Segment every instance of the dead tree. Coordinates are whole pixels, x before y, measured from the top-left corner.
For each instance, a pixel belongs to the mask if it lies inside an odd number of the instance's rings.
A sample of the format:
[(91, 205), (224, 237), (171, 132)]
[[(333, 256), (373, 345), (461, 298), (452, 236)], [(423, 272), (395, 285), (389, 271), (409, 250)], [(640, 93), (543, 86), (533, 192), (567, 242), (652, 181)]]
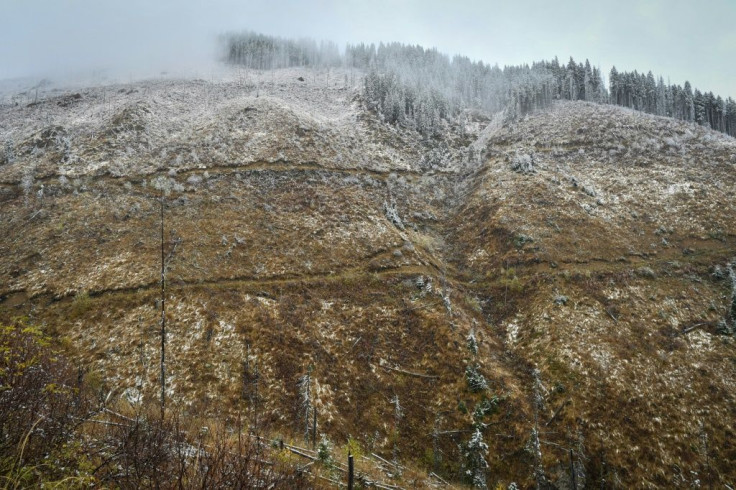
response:
[(302, 411), (304, 420), (304, 437), (307, 444), (309, 443), (310, 435), (310, 427), (311, 423), (310, 416), (312, 410), (311, 375), (313, 368), (312, 364), (307, 368), (307, 373), (299, 378), (298, 384), (301, 402), (300, 405), (300, 411)]
[(542, 408), (543, 402), (542, 388), (539, 370), (535, 368), (533, 371), (534, 384), (533, 407), (534, 426), (533, 428), (530, 442), (534, 460), (534, 475), (536, 482), (536, 486), (538, 490), (545, 488), (545, 478), (542, 460), (541, 445), (539, 437), (538, 411)]
[(705, 468), (707, 474), (708, 482), (708, 488), (711, 489), (713, 488), (712, 479), (712, 474), (709, 455), (708, 440), (708, 434), (702, 421), (700, 421), (700, 436), (701, 448), (702, 454), (704, 458)]
[(165, 267), (164, 234), (164, 214), (165, 194), (162, 189), (160, 201), (160, 237), (161, 259), (161, 275), (160, 284), (161, 294), (160, 301), (161, 309), (160, 332), (160, 375), (161, 387), (160, 404), (161, 418), (163, 421), (165, 414), (166, 390), (166, 375), (165, 358), (166, 336), (165, 296)]
[(394, 436), (392, 456), (393, 458), (393, 463), (398, 472), (399, 470), (398, 455), (399, 451), (398, 447), (399, 431), (399, 426), (400, 422), (404, 415), (403, 408), (401, 407), (398, 395), (395, 394), (392, 400), (391, 400), (394, 406)]
[(257, 434), (258, 428), (259, 400), (258, 388), (260, 376), (258, 366), (257, 357), (251, 354), (250, 343), (246, 343), (246, 357), (243, 363), (242, 382), (242, 398), (247, 401), (252, 414), (252, 424)]
[(160, 330), (160, 373), (161, 391), (160, 398), (161, 420), (165, 417), (166, 395), (166, 337), (167, 339), (165, 302), (166, 290), (166, 271), (178, 246), (181, 242), (180, 238), (173, 239), (173, 244), (167, 258), (165, 251), (165, 240), (164, 235), (165, 221), (164, 217), (165, 201), (165, 197), (168, 193), (170, 189), (168, 185), (164, 185), (161, 190), (160, 201), (160, 249), (161, 253), (160, 288), (160, 305), (161, 309)]

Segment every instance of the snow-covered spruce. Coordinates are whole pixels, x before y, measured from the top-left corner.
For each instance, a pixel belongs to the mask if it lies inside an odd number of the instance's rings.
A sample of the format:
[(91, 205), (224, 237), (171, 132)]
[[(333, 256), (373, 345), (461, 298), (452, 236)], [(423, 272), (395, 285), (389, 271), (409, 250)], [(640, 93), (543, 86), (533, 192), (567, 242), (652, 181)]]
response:
[(477, 364), (471, 364), (466, 367), (465, 375), (466, 379), (469, 389), (473, 392), (479, 392), (488, 390), (488, 383), (486, 379), (480, 372), (478, 368)]
[(522, 154), (518, 153), (511, 158), (511, 169), (516, 172), (526, 174), (534, 173), (535, 169), (535, 159), (533, 154)]
[(11, 139), (6, 139), (4, 143), (3, 153), (0, 157), (0, 164), (12, 164), (15, 160), (15, 156), (13, 143)]
[(484, 441), (483, 435), (477, 426), (470, 439), (464, 446), (463, 450), (465, 473), (474, 488), (487, 489), (487, 477), (488, 465), (486, 458), (488, 451), (488, 446)]
[(477, 355), (478, 351), (478, 345), (474, 330), (471, 329), (468, 335), (467, 340), (467, 345), (469, 350), (474, 356)]
[(396, 204), (393, 200), (392, 203), (384, 202), (383, 206), (384, 212), (387, 218), (399, 229), (403, 231), (406, 229), (400, 217), (396, 208)]

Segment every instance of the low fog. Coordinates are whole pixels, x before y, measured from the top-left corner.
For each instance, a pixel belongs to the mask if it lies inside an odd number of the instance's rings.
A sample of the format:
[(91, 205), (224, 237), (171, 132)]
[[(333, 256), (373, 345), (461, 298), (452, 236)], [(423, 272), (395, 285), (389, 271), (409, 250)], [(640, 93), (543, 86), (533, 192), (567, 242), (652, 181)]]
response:
[(729, 0), (695, 2), (654, 0), (643, 2), (628, 0), (617, 3), (572, 1), (559, 5), (543, 0), (449, 2), (437, 0), (376, 1), (222, 0), (207, 2), (201, 0), (121, 1), (67, 0), (0, 0), (0, 79), (61, 79), (126, 80), (159, 75), (213, 77), (218, 71), (217, 36), (224, 32), (248, 30), (291, 38), (307, 37), (339, 43), (395, 41), (418, 44), (502, 66), (560, 57), (560, 61), (589, 59), (607, 75), (612, 65), (625, 70), (652, 71), (678, 84), (687, 80), (702, 89), (733, 97), (736, 65), (727, 62), (736, 52), (736, 34), (729, 25), (736, 16), (736, 3)]

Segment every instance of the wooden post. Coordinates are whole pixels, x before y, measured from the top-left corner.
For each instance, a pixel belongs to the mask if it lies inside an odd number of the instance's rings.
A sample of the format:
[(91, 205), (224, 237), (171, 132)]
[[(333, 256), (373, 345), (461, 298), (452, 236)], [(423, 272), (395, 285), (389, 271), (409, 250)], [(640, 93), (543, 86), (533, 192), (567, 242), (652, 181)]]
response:
[(313, 407), (312, 435), (312, 449), (314, 450), (316, 447), (317, 425), (317, 408)]
[(438, 471), (439, 456), (438, 452), (439, 452), (438, 446), (439, 446), (438, 442), (439, 434), (435, 425), (432, 436), (433, 446), (433, 470), (436, 474)]
[(302, 401), (304, 413), (304, 438), (305, 444), (309, 444), (310, 426), (310, 412), (312, 407), (311, 396), (311, 378), (312, 366), (310, 365), (307, 370), (307, 374), (300, 379), (299, 387), (301, 391), (300, 396), (302, 397)]
[(242, 393), (241, 398), (245, 400), (249, 399), (251, 389), (250, 385), (252, 381), (251, 376), (249, 360), (250, 356), (250, 344), (248, 341), (246, 344), (246, 355), (244, 363), (243, 361), (242, 384)]
[(354, 478), (354, 460), (353, 456), (349, 451), (348, 458), (348, 484), (347, 489), (349, 490), (353, 490)]
[(573, 451), (572, 449), (569, 450), (570, 462), (571, 479), (572, 485), (572, 490), (577, 490), (576, 479), (576, 475), (574, 466)]
[(82, 396), (82, 388), (84, 377), (84, 371), (81, 365), (79, 365), (77, 375), (77, 391), (75, 399), (75, 405), (80, 407)]
[(602, 458), (601, 467), (601, 487), (600, 485), (601, 490), (604, 490), (606, 487), (606, 474), (607, 472), (605, 456), (605, 452), (603, 452), (601, 458)]
[(258, 424), (259, 422), (259, 410), (258, 412), (259, 395), (258, 391), (259, 379), (258, 363), (256, 358), (254, 365), (254, 391), (253, 400), (254, 422), (254, 426), (256, 434), (258, 434), (259, 428)]

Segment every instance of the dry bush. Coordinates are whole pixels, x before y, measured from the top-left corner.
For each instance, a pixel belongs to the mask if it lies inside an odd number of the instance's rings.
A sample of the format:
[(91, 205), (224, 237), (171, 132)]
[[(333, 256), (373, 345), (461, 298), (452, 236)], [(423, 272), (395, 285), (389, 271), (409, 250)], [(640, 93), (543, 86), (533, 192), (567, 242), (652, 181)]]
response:
[(242, 427), (232, 432), (220, 427), (211, 431), (206, 426), (196, 430), (185, 430), (183, 425), (187, 422), (177, 414), (173, 414), (163, 421), (155, 415), (137, 418), (127, 423), (115, 425), (104, 433), (105, 446), (112, 449), (102, 471), (97, 472), (101, 483), (120, 488), (251, 488), (255, 487), (272, 488), (302, 488), (308, 486), (304, 475), (276, 461), (271, 461), (268, 447), (259, 439), (243, 434)]
[(97, 400), (92, 390), (85, 389), (83, 377), (39, 329), (18, 324), (0, 328), (0, 478), (3, 488), (23, 488), (51, 483), (66, 488), (97, 486), (122, 488), (298, 488), (312, 486), (303, 472), (273, 456), (264, 440), (245, 434), (243, 425), (232, 428), (220, 426), (213, 430), (197, 425), (191, 413), (186, 419), (176, 411), (161, 419), (155, 402), (130, 415), (124, 408), (116, 411)]
[(77, 457), (69, 451), (70, 443), (74, 442), (75, 432), (88, 408), (86, 400), (81, 391), (81, 374), (62, 356), (54, 349), (49, 338), (38, 329), (20, 323), (0, 327), (0, 471), (8, 487), (27, 486), (39, 479), (54, 480), (64, 477), (64, 468), (80, 464), (83, 457)]

